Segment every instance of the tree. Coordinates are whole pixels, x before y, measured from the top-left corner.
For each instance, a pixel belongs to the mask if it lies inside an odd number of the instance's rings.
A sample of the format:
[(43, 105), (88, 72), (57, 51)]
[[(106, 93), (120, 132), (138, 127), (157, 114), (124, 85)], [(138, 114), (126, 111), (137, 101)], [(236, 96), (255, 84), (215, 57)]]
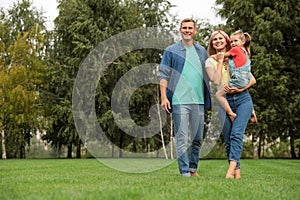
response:
[[(36, 130), (43, 130), (45, 122), (43, 116), (43, 109), (40, 103), (40, 99), (39, 88), (43, 87), (43, 78), (45, 67), (41, 61), (35, 56), (36, 46), (30, 42), (30, 37), (29, 33), (24, 33), (24, 35), (19, 34), (19, 35), (14, 45), (9, 47), (5, 53), (8, 55), (11, 62), (8, 66), (2, 63), (1, 68), (1, 97), (2, 101), (1, 106), (2, 137), (15, 146), (14, 150), (15, 154), (20, 150), (20, 156), (21, 158), (25, 157), (25, 145), (30, 143), (30, 138), (34, 135)], [(6, 132), (6, 136), (4, 136), (4, 132)]]
[[(44, 136), (59, 146), (66, 145), (78, 144), (78, 137), (73, 120), (71, 102), (72, 92), (78, 92), (72, 90), (77, 73), (80, 66), (83, 61), (94, 48), (101, 42), (121, 32), (140, 27), (147, 26), (159, 26), (167, 22), (166, 13), (170, 7), (170, 3), (164, 0), (150, 1), (137, 1), (131, 0), (123, 1), (119, 0), (115, 1), (105, 0), (100, 1), (88, 0), (61, 0), (58, 7), (60, 11), (59, 15), (55, 20), (55, 29), (56, 35), (54, 52), (55, 58), (54, 62), (55, 64), (52, 70), (53, 74), (51, 82), (51, 91), (57, 100), (57, 104), (52, 105), (55, 115), (59, 116), (53, 126), (56, 130)], [(115, 127), (115, 123), (111, 120), (110, 97), (117, 80), (133, 66), (137, 66), (148, 61), (152, 61), (159, 58), (159, 52), (148, 52), (144, 51), (136, 51), (122, 56), (112, 63), (100, 80), (97, 88), (95, 104), (100, 123), (104, 127)], [(133, 140), (119, 129), (111, 128), (106, 130), (107, 137), (114, 138), (113, 142), (121, 148), (129, 145)], [(88, 90), (90, 89), (90, 84), (79, 80), (80, 85)], [(70, 139), (53, 141), (54, 138), (59, 138), (59, 136)], [(117, 42), (115, 46), (110, 48), (118, 49), (122, 44)], [(139, 102), (138, 104), (146, 108), (150, 105)], [(91, 103), (92, 107), (93, 102), (85, 101), (86, 104)], [(136, 101), (134, 104), (138, 106)]]
[(0, 106), (1, 112), (0, 121), (2, 136), (2, 150), (3, 158), (5, 159), (6, 150), (16, 158), (18, 152), (21, 158), (25, 158), (25, 145), (30, 145), (30, 138), (35, 134), (36, 130), (41, 130), (45, 127), (46, 117), (44, 116), (43, 107), (41, 102), (43, 90), (47, 88), (47, 84), (45, 84), (44, 79), (46, 72), (45, 64), (42, 60), (44, 50), (44, 39), (42, 35), (44, 22), (39, 12), (32, 8), (29, 1), (24, 0), (13, 5), (12, 9), (8, 10), (8, 15), (1, 11), (1, 20), (0, 24), (1, 28), (0, 43), (1, 50), (0, 57), (0, 71), (1, 81), (0, 86), (1, 102)]

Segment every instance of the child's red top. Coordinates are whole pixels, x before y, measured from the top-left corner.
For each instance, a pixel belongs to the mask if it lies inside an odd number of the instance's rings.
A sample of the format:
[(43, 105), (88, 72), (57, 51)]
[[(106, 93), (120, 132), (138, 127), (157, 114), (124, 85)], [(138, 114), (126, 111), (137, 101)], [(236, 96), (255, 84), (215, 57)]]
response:
[(229, 52), (232, 57), (236, 67), (237, 68), (241, 67), (246, 64), (247, 60), (247, 56), (244, 49), (241, 47), (235, 47), (231, 48)]

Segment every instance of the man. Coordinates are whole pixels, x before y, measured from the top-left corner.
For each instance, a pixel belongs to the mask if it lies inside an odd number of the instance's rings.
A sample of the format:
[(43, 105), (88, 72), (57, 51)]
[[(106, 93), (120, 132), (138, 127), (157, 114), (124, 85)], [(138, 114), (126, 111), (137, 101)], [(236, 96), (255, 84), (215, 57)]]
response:
[[(191, 19), (185, 19), (181, 22), (179, 31), (181, 34), (182, 40), (175, 44), (171, 45), (165, 49), (160, 66), (160, 79), (161, 105), (164, 110), (169, 113), (172, 112), (172, 116), (174, 121), (174, 127), (176, 143), (176, 149), (179, 171), (183, 177), (198, 176), (197, 170), (198, 168), (199, 156), (202, 143), (204, 126), (204, 109), (211, 109), (211, 102), (207, 75), (205, 69), (205, 62), (208, 57), (208, 55), (204, 47), (195, 43), (193, 39), (196, 33), (195, 21)], [(190, 138), (190, 146), (188, 146), (189, 136)]]

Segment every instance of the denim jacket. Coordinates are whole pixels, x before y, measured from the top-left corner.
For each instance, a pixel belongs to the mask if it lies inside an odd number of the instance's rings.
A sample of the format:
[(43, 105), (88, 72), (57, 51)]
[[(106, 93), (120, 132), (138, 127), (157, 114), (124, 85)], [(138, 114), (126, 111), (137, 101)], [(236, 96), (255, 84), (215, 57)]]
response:
[[(186, 55), (186, 50), (181, 41), (176, 43), (167, 47), (164, 52), (160, 66), (160, 80), (164, 79), (168, 81), (167, 93), (167, 97), (172, 106), (172, 97), (178, 82), (184, 66)], [(208, 57), (207, 52), (204, 47), (196, 43), (193, 43), (199, 57), (202, 67), (203, 71), (204, 89), (204, 105), (205, 109), (211, 109), (211, 99), (209, 85), (209, 81), (208, 76), (205, 69), (205, 62)]]

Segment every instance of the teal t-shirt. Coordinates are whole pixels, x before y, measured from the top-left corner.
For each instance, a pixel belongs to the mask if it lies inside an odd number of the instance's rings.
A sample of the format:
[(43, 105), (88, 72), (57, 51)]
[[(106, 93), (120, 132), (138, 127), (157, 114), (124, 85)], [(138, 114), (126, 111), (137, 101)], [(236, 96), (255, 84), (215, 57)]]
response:
[(203, 75), (202, 66), (198, 55), (194, 46), (185, 46), (186, 50), (186, 58), (185, 62), (180, 78), (173, 95), (172, 103), (173, 105), (180, 104), (204, 104), (204, 88)]

